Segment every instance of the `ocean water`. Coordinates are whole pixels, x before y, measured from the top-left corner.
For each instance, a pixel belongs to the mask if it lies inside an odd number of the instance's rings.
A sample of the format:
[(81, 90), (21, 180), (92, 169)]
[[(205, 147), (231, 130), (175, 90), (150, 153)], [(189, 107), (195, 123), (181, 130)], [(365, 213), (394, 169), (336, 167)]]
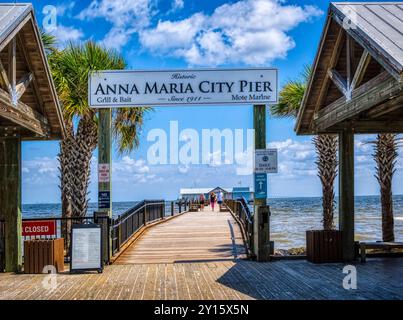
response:
[[(268, 199), (272, 214), (270, 220), (272, 240), (275, 240), (275, 249), (286, 249), (305, 246), (305, 230), (322, 229), (321, 198), (284, 198)], [(362, 241), (363, 240), (372, 241), (381, 240), (381, 208), (378, 196), (364, 196), (355, 198), (355, 224), (356, 240)], [(25, 204), (23, 208), (23, 218), (38, 217), (56, 217), (61, 215), (61, 204)], [(394, 196), (395, 235), (396, 241), (403, 241), (403, 196)], [(114, 217), (118, 215), (135, 205), (136, 202), (118, 202), (113, 204)], [(96, 203), (89, 204), (89, 216), (98, 208)], [(335, 219), (335, 225), (338, 226), (338, 216), (336, 212)]]

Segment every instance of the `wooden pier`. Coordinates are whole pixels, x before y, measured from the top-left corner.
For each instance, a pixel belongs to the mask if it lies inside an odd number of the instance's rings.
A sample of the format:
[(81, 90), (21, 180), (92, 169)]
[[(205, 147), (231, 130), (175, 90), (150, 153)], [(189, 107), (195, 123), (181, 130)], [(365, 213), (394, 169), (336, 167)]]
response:
[(0, 299), (71, 300), (121, 300), (156, 299), (165, 300), (188, 299), (229, 300), (265, 299), (277, 300), (282, 299), (342, 299), (403, 299), (403, 258), (376, 259), (372, 258), (366, 263), (356, 263), (357, 279), (357, 289), (346, 290), (342, 285), (346, 275), (343, 271), (345, 264), (340, 263), (316, 265), (303, 260), (283, 260), (263, 263), (244, 259), (244, 248), (240, 230), (230, 212), (213, 212), (207, 207), (204, 211), (183, 213), (166, 221), (155, 222), (122, 252), (113, 265), (106, 266), (103, 273), (71, 274), (67, 271), (53, 277), (45, 274), (34, 275), (6, 273), (0, 274)]
[(115, 264), (137, 264), (160, 263), (190, 262), (211, 261), (219, 261), (239, 259), (245, 257), (245, 249), (241, 233), (238, 225), (235, 221), (230, 212), (224, 212), (212, 211), (210, 207), (206, 207), (203, 211), (193, 212), (189, 212), (163, 223), (157, 225), (149, 229), (135, 242), (123, 252), (115, 262)]
[(70, 275), (66, 273), (56, 276), (56, 288), (47, 288), (43, 285), (46, 275), (17, 275), (9, 273), (0, 274), (0, 299), (71, 300), (117, 300), (158, 299), (164, 300), (187, 299), (231, 300), (262, 299), (276, 300), (281, 299), (291, 300), (296, 299), (310, 300), (327, 299), (372, 299), (376, 300), (389, 299), (403, 299), (403, 258), (389, 258), (387, 259), (369, 259), (366, 264), (356, 264), (358, 279), (357, 289), (347, 290), (343, 288), (343, 280), (346, 275), (343, 271), (344, 264), (331, 264), (315, 265), (304, 260), (290, 261), (279, 261), (262, 263), (246, 260), (187, 263), (173, 263), (114, 265), (106, 267), (102, 274), (95, 273)]

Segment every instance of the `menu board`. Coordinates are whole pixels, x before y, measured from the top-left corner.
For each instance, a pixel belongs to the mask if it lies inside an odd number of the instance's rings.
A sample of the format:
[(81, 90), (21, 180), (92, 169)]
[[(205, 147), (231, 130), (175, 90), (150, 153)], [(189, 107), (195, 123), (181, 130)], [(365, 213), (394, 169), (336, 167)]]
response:
[(78, 224), (72, 226), (71, 241), (71, 248), (70, 271), (73, 272), (95, 270), (101, 273), (102, 269), (102, 245), (101, 226), (96, 224)]

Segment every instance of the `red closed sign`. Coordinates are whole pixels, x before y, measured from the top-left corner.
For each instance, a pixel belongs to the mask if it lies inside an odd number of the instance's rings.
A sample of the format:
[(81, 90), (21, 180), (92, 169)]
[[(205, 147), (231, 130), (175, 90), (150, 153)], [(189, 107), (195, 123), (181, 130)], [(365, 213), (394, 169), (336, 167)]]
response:
[(54, 220), (39, 220), (35, 221), (23, 221), (22, 224), (22, 236), (55, 236), (56, 234), (56, 221)]

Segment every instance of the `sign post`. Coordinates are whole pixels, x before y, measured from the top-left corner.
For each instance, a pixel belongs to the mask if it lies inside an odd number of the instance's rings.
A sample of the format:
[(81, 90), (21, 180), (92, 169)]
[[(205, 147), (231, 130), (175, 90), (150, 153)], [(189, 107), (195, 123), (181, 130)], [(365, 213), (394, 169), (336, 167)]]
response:
[[(99, 211), (108, 212), (112, 217), (111, 180), (111, 113), (110, 108), (127, 107), (160, 106), (172, 106), (193, 105), (197, 106), (212, 105), (254, 105), (255, 146), (259, 149), (266, 149), (266, 124), (265, 120), (266, 105), (277, 103), (278, 89), (278, 70), (271, 68), (245, 68), (241, 69), (196, 69), (135, 71), (131, 70), (115, 70), (95, 71), (90, 73), (88, 84), (88, 105), (99, 110), (99, 199)], [(266, 218), (259, 220), (257, 216), (266, 213), (267, 181), (260, 175), (255, 175), (260, 192), (255, 195), (255, 214), (256, 221), (254, 221), (255, 234), (254, 249), (258, 259), (263, 261), (269, 252), (265, 240), (268, 236), (268, 228), (262, 226), (258, 221), (266, 221)]]
[[(98, 139), (98, 211), (107, 213), (110, 219), (112, 217), (111, 181), (111, 137), (112, 133), (111, 122), (112, 122), (111, 109), (100, 109), (99, 112)], [(111, 249), (112, 248), (111, 241), (111, 230), (107, 230), (108, 234), (103, 244), (103, 257), (111, 257), (112, 254)], [(106, 242), (109, 241), (109, 244)]]
[[(270, 245), (268, 217), (269, 211), (267, 204), (267, 176), (266, 171), (261, 169), (265, 167), (266, 159), (265, 154), (261, 155), (261, 150), (266, 148), (266, 105), (254, 105), (254, 114), (255, 146), (256, 151), (255, 158), (255, 165), (254, 179), (255, 183), (254, 204), (253, 227), (254, 236), (253, 241), (253, 251), (256, 256), (257, 261), (268, 261), (270, 258)], [(262, 168), (261, 168), (260, 164), (262, 164)], [(258, 166), (256, 166), (257, 161)]]

